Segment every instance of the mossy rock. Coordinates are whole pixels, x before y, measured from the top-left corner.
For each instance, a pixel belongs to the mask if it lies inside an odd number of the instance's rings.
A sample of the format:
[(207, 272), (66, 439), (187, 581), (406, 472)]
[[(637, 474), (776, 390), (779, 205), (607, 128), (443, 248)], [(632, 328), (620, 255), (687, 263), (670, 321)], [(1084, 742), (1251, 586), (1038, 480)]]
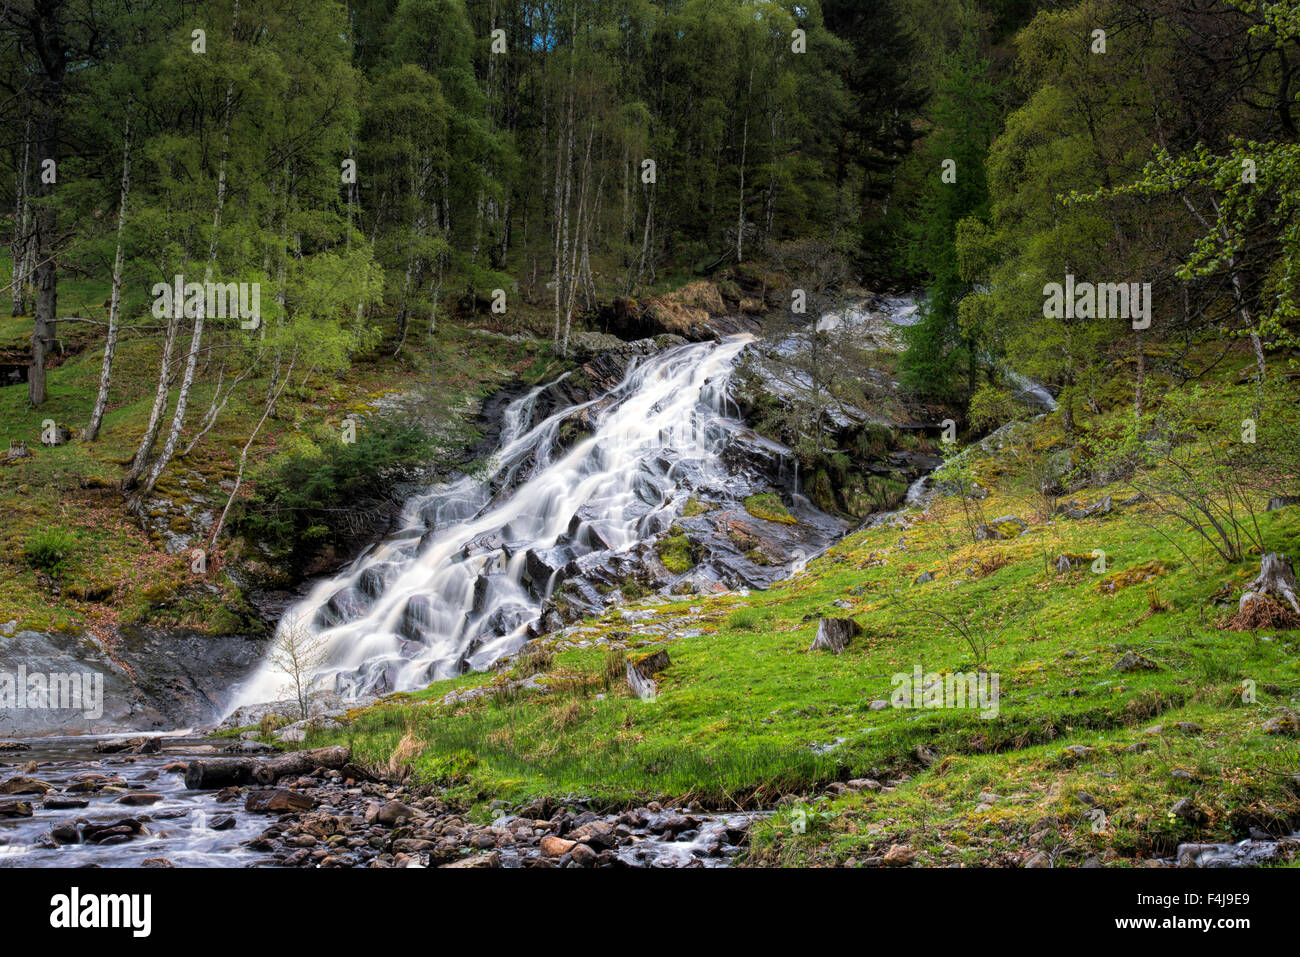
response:
[(1143, 564), (1112, 573), (1098, 583), (1098, 590), (1105, 594), (1113, 594), (1119, 590), (1138, 584), (1154, 581), (1169, 572), (1159, 560), (1153, 560)]
[(785, 524), (798, 524), (797, 520), (789, 511), (776, 493), (762, 493), (746, 498), (743, 503), (746, 510), (750, 515), (763, 520)]
[(656, 551), (665, 568), (671, 573), (679, 575), (689, 571), (695, 564), (694, 550), (688, 537), (683, 534), (675, 534), (659, 539), (655, 545)]
[(114, 590), (114, 585), (100, 582), (90, 582), (82, 583), (78, 582), (64, 586), (62, 594), (73, 600), (87, 602), (105, 602), (112, 597)]
[(146, 586), (141, 593), (142, 597), (151, 603), (159, 605), (168, 604), (176, 599), (176, 589), (170, 582), (159, 581)]

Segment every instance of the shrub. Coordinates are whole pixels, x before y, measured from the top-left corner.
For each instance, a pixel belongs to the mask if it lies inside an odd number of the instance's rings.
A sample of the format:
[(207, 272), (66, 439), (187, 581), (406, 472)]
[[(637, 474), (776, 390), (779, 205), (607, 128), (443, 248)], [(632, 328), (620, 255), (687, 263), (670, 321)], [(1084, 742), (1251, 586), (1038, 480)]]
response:
[(70, 531), (57, 527), (51, 527), (35, 533), (27, 539), (23, 551), (24, 560), (31, 568), (44, 571), (53, 576), (59, 576), (66, 570), (70, 562), (71, 555), (78, 543), (77, 537)]
[(330, 443), (315, 454), (300, 452), (275, 461), (256, 479), (257, 492), (239, 506), (234, 525), (243, 536), (264, 542), (277, 554), (288, 559), (294, 570), (301, 570), (318, 554), (330, 547), (348, 551), (358, 538), (365, 538), (385, 511), (394, 506), (392, 488), (405, 471), (426, 464), (431, 454), (431, 443), (425, 432), (413, 424), (380, 420), (359, 431), (355, 443)]
[(735, 630), (743, 630), (754, 631), (759, 629), (764, 617), (759, 610), (751, 607), (742, 607), (732, 612), (728, 618), (728, 626)]

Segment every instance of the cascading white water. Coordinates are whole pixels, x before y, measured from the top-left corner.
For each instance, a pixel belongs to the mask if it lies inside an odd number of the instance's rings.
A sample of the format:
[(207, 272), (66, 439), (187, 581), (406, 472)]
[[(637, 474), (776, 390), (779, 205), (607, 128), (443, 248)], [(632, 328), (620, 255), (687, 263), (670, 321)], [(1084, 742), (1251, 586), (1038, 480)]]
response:
[[(686, 488), (725, 484), (727, 472), (719, 457), (731, 433), (743, 425), (726, 415), (725, 386), (735, 359), (750, 338), (736, 336), (721, 343), (695, 343), (672, 348), (631, 366), (621, 383), (605, 395), (533, 422), (541, 387), (514, 401), (505, 412), (500, 445), (484, 475), (466, 476), (411, 499), (403, 510), (401, 531), (358, 558), (345, 572), (317, 583), (308, 596), (284, 614), (279, 628), (309, 632), (323, 661), (313, 685), (349, 697), (414, 689), (469, 668), (480, 668), (520, 647), (565, 564), (586, 553), (624, 550), (668, 527), (687, 501)], [(245, 684), (230, 708), (285, 697), (286, 675), (268, 661)], [(579, 416), (591, 433), (568, 449), (557, 443), (562, 422)]]

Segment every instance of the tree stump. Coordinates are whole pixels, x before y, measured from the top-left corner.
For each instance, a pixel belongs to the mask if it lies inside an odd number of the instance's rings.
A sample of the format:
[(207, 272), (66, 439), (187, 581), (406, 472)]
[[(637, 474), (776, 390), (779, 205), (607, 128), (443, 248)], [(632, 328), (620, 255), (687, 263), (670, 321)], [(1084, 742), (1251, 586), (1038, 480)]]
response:
[(629, 659), (626, 664), (627, 683), (633, 692), (644, 701), (654, 697), (657, 692), (657, 685), (652, 676), (667, 668), (671, 663), (668, 653), (663, 649), (634, 661)]
[(846, 618), (822, 618), (819, 622), (817, 633), (808, 651), (821, 650), (829, 650), (837, 655), (841, 654), (852, 638), (861, 633), (861, 628), (854, 619)]
[(1239, 603), (1239, 612), (1244, 610), (1249, 600), (1259, 596), (1273, 596), (1288, 603), (1296, 613), (1300, 615), (1300, 602), (1297, 598), (1297, 592), (1300, 588), (1290, 561), (1284, 555), (1277, 553), (1268, 553), (1262, 558), (1260, 575), (1245, 588)]

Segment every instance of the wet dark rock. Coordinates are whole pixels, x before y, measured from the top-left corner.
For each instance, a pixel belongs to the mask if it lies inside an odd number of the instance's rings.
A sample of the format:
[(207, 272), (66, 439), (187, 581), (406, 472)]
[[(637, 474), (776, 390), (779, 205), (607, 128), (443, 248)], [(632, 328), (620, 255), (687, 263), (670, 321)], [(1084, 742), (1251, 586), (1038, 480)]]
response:
[(81, 843), (82, 838), (79, 830), (75, 824), (71, 823), (63, 823), (51, 828), (50, 835), (51, 839), (57, 844), (61, 845)]
[(88, 799), (63, 796), (50, 796), (45, 799), (42, 806), (47, 810), (62, 810), (81, 809), (87, 807), (90, 803)]
[(143, 825), (139, 820), (132, 818), (124, 818), (115, 822), (103, 824), (85, 824), (81, 830), (82, 841), (87, 844), (96, 844), (100, 845), (122, 843), (129, 840), (143, 832)]
[(150, 805), (162, 800), (162, 796), (158, 794), (145, 792), (125, 794), (117, 799), (116, 803), (134, 806), (143, 806)]
[(3, 713), (6, 733), (18, 736), (39, 736), (49, 734), (102, 734), (106, 732), (163, 729), (192, 726), (216, 722), (227, 691), (261, 663), (267, 642), (239, 636), (215, 637), (183, 629), (162, 629), (122, 624), (111, 629), (112, 658), (94, 635), (75, 631), (40, 632), (23, 630), (0, 644), (0, 671), (15, 671), (20, 664), (30, 673), (87, 673), (87, 680), (102, 681), (102, 716), (90, 717), (83, 710), (34, 708), (6, 709)]

